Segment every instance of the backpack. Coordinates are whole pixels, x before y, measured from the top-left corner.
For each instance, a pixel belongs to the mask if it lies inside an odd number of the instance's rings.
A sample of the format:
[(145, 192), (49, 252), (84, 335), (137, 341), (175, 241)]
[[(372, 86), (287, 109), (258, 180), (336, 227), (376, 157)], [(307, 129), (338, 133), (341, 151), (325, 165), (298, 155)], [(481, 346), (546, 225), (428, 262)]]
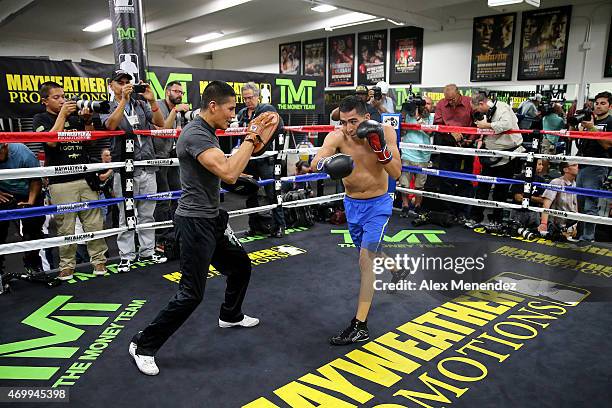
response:
[[(287, 227), (310, 227), (314, 225), (314, 214), (311, 206), (303, 206), (301, 207), (284, 208), (284, 214), (285, 222)], [(305, 189), (300, 189), (298, 190), (290, 191), (284, 194), (283, 198), (283, 202), (287, 202), (300, 200), (308, 198)]]

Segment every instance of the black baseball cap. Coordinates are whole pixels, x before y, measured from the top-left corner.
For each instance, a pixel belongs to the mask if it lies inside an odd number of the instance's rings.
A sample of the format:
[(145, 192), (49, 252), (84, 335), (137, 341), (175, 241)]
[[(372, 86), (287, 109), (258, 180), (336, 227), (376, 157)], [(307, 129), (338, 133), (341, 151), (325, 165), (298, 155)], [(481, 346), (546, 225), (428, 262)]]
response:
[(367, 94), (368, 92), (368, 87), (365, 85), (361, 84), (357, 86), (355, 90), (355, 94)]
[(115, 70), (111, 75), (111, 81), (119, 81), (120, 79), (124, 77), (131, 81), (133, 78), (131, 74), (126, 71), (122, 70)]

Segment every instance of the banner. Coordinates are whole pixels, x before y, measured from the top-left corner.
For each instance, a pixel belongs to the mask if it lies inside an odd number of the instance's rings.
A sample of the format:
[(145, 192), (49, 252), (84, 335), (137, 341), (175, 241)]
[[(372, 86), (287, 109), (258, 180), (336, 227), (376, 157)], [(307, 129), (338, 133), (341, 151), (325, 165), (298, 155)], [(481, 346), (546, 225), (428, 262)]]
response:
[(141, 0), (109, 0), (110, 15), (112, 23), (113, 48), (116, 67), (131, 74), (135, 83), (145, 79), (145, 70), (147, 67), (145, 41), (141, 13), (142, 9), (141, 4)]
[(317, 39), (319, 40), (304, 41), (302, 45), (302, 51), (303, 53), (302, 58), (303, 64), (302, 71), (304, 76), (318, 76), (325, 77), (326, 63), (326, 39)]
[(374, 85), (378, 82), (386, 80), (386, 64), (387, 42), (387, 30), (376, 31), (361, 33), (358, 34), (358, 84)]
[(328, 59), (329, 63), (328, 78), (328, 87), (349, 86), (354, 86), (354, 34), (329, 37)]
[(295, 43), (281, 44), (279, 46), (279, 73), (289, 75), (299, 75), (301, 63), (300, 64), (301, 54), (301, 42), (293, 42)]
[(516, 13), (507, 14), (474, 18), (473, 31), (471, 69), (471, 82), (486, 81), (510, 81), (512, 78), (512, 71), (514, 40), (514, 36), (516, 21)]
[(389, 83), (396, 84), (408, 83), (415, 84), (421, 83), (423, 54), (423, 29), (416, 27), (404, 27), (390, 30), (391, 63), (390, 66), (390, 78)]
[[(0, 61), (0, 116), (26, 118), (44, 110), (37, 90), (44, 81), (54, 81), (63, 86), (67, 99), (76, 96), (81, 99), (98, 100), (108, 100), (108, 79), (114, 67), (113, 65), (88, 62), (75, 63), (67, 61), (53, 61), (2, 57)], [(324, 79), (320, 77), (286, 76), (271, 74), (233, 71), (163, 67), (149, 67), (146, 75), (157, 98), (164, 98), (164, 90), (167, 83), (176, 80), (182, 83), (184, 91), (183, 103), (188, 103), (194, 108), (199, 107), (201, 94), (209, 81), (220, 80), (228, 82), (235, 90), (238, 104), (242, 104), (241, 87), (246, 82), (253, 81), (262, 89), (267, 88), (271, 94), (271, 102), (280, 113), (324, 113)]]
[(609, 34), (608, 38), (607, 51), (605, 58), (605, 62), (604, 77), (612, 77), (612, 17), (611, 19), (609, 29)]
[(567, 54), (567, 47), (572, 9), (570, 5), (562, 7), (526, 12), (522, 13), (521, 41), (518, 74), (517, 80), (564, 79)]

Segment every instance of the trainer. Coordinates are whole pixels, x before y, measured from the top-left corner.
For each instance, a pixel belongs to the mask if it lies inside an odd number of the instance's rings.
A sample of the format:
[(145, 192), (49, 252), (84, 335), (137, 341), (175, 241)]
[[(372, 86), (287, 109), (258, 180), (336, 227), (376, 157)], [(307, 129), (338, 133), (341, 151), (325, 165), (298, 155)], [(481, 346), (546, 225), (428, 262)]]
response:
[(278, 125), (279, 116), (275, 113), (264, 113), (250, 123), (245, 141), (233, 156), (226, 158), (220, 147), (218, 138), (215, 134), (216, 129), (227, 129), (235, 113), (236, 101), (234, 89), (225, 82), (213, 81), (203, 91), (199, 116), (184, 128), (178, 140), (176, 149), (180, 164), (180, 174), (182, 193), (175, 215), (176, 240), (180, 246), (180, 262), (182, 275), (178, 291), (168, 304), (157, 316), (150, 325), (133, 337), (129, 351), (141, 372), (148, 375), (155, 375), (159, 373), (154, 357), (163, 344), (187, 319), (203, 299), (210, 264), (227, 277), (225, 300), (220, 309), (219, 326), (225, 328), (236, 326), (253, 327), (259, 323), (258, 319), (243, 314), (241, 308), (247, 289), (251, 273), (250, 259), (228, 224), (228, 213), (219, 208), (220, 179), (229, 184), (235, 183), (247, 164), (251, 155), (264, 151)]

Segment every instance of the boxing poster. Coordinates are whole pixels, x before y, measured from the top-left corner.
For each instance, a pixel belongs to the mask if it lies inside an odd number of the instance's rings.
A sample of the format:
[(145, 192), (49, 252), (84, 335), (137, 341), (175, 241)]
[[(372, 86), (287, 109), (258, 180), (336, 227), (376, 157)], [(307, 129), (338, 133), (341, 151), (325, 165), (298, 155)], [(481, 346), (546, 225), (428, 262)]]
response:
[(386, 80), (386, 65), (387, 43), (387, 33), (385, 29), (380, 31), (376, 31), (361, 33), (358, 34), (358, 84), (374, 85), (378, 82)]
[(303, 56), (302, 57), (303, 64), (302, 71), (304, 76), (320, 76), (325, 77), (326, 63), (326, 39), (317, 39), (319, 40), (304, 41), (302, 47)]
[(300, 75), (301, 43), (299, 42), (295, 42), (293, 43), (281, 44), (279, 47), (279, 73), (287, 75)]
[(328, 87), (349, 86), (354, 86), (354, 34), (329, 37), (328, 60), (329, 67), (328, 78)]
[(563, 79), (565, 75), (567, 52), (572, 6), (545, 9), (527, 12), (523, 12), (522, 16), (521, 39), (517, 80), (536, 80)]
[(390, 30), (390, 40), (391, 54), (390, 75), (389, 82), (392, 84), (402, 84), (406, 83), (417, 84), (421, 82), (422, 71), (423, 41), (423, 29), (418, 27), (403, 27)]
[(514, 35), (516, 23), (516, 13), (507, 14), (474, 18), (473, 27), (472, 52), (471, 63), (471, 82), (488, 81), (510, 81), (512, 78), (512, 73), (514, 42)]
[(604, 78), (605, 77), (612, 77), (612, 19), (611, 17), (611, 22), (609, 27), (609, 31), (607, 48), (607, 52), (605, 58)]

